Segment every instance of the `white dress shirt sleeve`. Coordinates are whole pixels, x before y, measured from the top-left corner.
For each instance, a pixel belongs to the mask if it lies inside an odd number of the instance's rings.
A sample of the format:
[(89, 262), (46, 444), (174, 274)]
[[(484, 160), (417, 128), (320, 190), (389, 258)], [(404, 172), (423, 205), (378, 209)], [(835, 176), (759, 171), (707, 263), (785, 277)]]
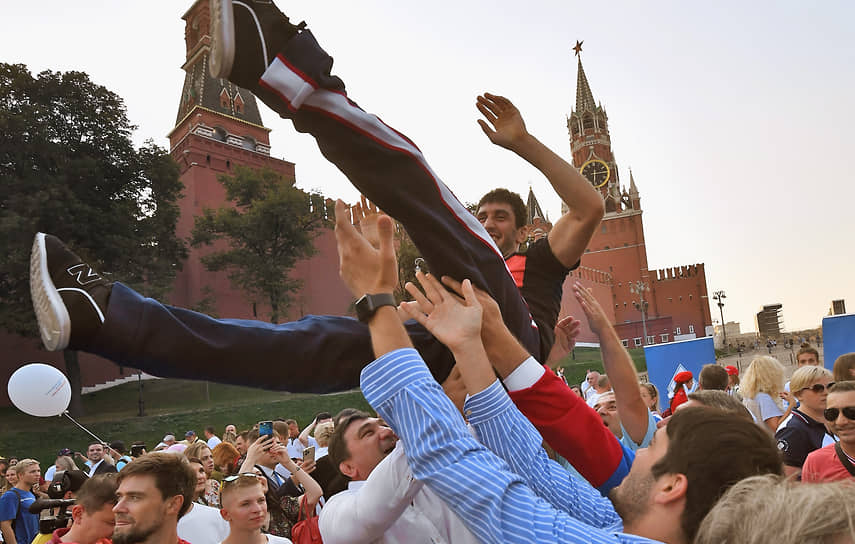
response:
[(371, 542), (382, 537), (385, 532), (396, 522), (422, 487), (422, 483), (414, 479), (408, 465), (402, 444), (399, 441), (394, 450), (374, 468), (366, 481), (352, 483), (354, 488), (339, 493), (330, 498), (322, 510), (319, 519), (319, 527), (324, 544), (343, 544)]

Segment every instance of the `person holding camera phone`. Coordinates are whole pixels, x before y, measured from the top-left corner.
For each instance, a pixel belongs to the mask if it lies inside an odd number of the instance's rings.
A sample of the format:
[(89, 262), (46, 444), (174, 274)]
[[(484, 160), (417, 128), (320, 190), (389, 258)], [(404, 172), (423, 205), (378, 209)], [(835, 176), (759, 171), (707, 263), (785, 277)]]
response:
[[(298, 521), (301, 504), (311, 512), (315, 509), (322, 494), (321, 487), (308, 473), (314, 470), (314, 461), (304, 463), (301, 468), (289, 457), (287, 448), (281, 443), (281, 436), (272, 429), (272, 423), (268, 428), (267, 422), (260, 422), (258, 433), (264, 433), (256, 437), (254, 432), (248, 436), (252, 442), (247, 451), (247, 456), (238, 473), (250, 473), (255, 466), (261, 470), (267, 480), (268, 488), (266, 495), (268, 510), (270, 515), (269, 534), (290, 538), (292, 526)], [(283, 468), (278, 469), (277, 464)]]

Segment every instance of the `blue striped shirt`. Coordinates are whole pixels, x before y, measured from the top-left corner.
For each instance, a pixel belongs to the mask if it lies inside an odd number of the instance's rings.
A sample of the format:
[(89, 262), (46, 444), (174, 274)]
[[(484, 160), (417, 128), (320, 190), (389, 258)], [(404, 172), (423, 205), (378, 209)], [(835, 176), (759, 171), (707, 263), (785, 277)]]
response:
[[(610, 502), (588, 485), (571, 478), (554, 463), (545, 461), (530, 448), (532, 441), (541, 444), (540, 436), (513, 405), (498, 383), (473, 396), (466, 405), (480, 438), (497, 447), (499, 442), (512, 443), (522, 431), (524, 446), (506, 445), (505, 455), (521, 455), (518, 469), (537, 473), (527, 474), (525, 480), (469, 434), (459, 413), (430, 374), (417, 352), (412, 349), (401, 349), (386, 354), (366, 367), (361, 376), (362, 391), (368, 401), (401, 438), (414, 476), (427, 484), (454, 510), (481, 541), (489, 543), (624, 543), (655, 542), (648, 539), (619, 532), (622, 525)], [(530, 485), (546, 497), (539, 497)]]

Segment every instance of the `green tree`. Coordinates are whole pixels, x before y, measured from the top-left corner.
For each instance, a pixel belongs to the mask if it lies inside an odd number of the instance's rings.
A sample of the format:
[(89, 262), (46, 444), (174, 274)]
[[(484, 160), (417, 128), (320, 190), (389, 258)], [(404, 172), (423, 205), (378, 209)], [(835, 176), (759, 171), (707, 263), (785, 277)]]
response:
[(227, 271), (233, 286), (247, 293), (249, 300), (268, 303), (271, 309), (270, 322), (276, 323), (285, 315), (292, 300), (292, 294), (300, 288), (302, 282), (289, 277), (289, 272), (299, 260), (314, 254), (313, 240), (319, 228), (332, 226), (332, 217), (321, 195), (306, 193), (294, 187), (292, 183), (271, 169), (257, 170), (236, 166), (233, 176), (221, 176), (217, 179), (226, 187), (227, 198), (234, 204), (216, 209), (205, 209), (201, 216), (196, 217), (191, 242), (194, 247), (209, 246), (219, 240), (226, 241), (228, 249), (217, 250), (203, 257), (202, 262), (209, 271)]
[[(111, 274), (150, 296), (164, 296), (187, 253), (183, 243), (173, 234), (178, 216), (176, 201), (182, 189), (178, 168), (167, 152), (149, 141), (137, 151), (130, 138), (135, 127), (130, 124), (123, 101), (118, 95), (92, 82), (85, 73), (45, 71), (34, 77), (25, 65), (0, 63), (0, 249), (6, 260), (0, 271), (0, 328), (29, 337), (38, 334), (29, 295), (28, 272), (30, 242), (37, 230), (58, 235), (108, 278)], [(66, 371), (73, 388), (72, 413), (79, 413), (80, 375), (76, 352), (65, 352)]]
[(420, 253), (401, 224), (397, 222), (395, 224), (396, 228), (395, 237), (397, 248), (398, 276), (399, 280), (395, 293), (396, 300), (401, 301), (413, 300), (409, 293), (405, 290), (405, 286), (408, 281), (418, 285), (415, 274), (417, 262), (422, 271), (429, 272), (427, 265), (421, 257)]

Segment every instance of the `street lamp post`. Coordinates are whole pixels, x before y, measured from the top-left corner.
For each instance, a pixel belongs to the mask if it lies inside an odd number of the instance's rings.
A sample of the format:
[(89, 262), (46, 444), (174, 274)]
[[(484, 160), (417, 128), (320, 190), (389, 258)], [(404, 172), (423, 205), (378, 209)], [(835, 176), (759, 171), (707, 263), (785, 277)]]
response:
[(723, 316), (723, 308), (724, 304), (723, 300), (726, 296), (724, 291), (720, 290), (714, 292), (713, 299), (717, 301), (717, 304), (720, 310), (722, 329), (723, 339), (723, 343), (722, 347), (726, 349), (727, 343), (725, 322)]
[(641, 312), (643, 331), (643, 340), (642, 345), (646, 347), (647, 343), (646, 315), (648, 307), (648, 301), (645, 300), (644, 296), (644, 292), (649, 290), (649, 287), (647, 283), (640, 280), (630, 283), (630, 292), (639, 294), (639, 302), (634, 302), (633, 305)]
[(142, 379), (142, 372), (138, 372), (138, 416), (141, 417), (145, 416), (144, 400), (143, 395), (143, 391), (144, 385)]

